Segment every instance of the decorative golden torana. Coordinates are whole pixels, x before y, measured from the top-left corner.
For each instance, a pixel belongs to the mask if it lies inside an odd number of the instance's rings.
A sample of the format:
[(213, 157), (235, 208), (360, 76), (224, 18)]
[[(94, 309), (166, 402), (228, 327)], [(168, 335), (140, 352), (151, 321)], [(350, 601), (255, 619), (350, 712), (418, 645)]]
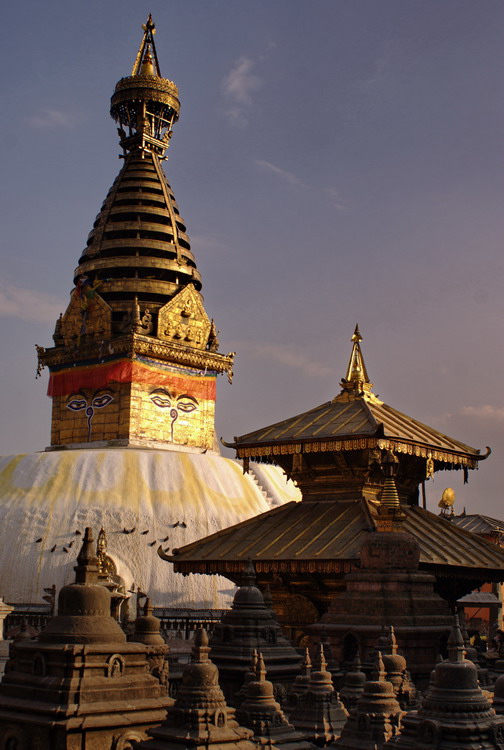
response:
[(37, 347), (40, 371), (46, 365), (50, 370), (49, 394), (53, 400), (51, 446), (114, 445), (142, 445), (212, 449), (215, 444), (214, 422), (216, 375), (225, 372), (231, 382), (234, 353), (219, 354), (216, 326), (206, 313), (201, 294), (201, 279), (174, 195), (161, 167), (180, 109), (177, 85), (161, 76), (154, 39), (155, 27), (150, 14), (131, 75), (118, 81), (111, 102), (111, 115), (117, 123), (124, 164), (96, 219), (74, 275), (74, 287), (67, 310), (57, 321), (52, 349)]

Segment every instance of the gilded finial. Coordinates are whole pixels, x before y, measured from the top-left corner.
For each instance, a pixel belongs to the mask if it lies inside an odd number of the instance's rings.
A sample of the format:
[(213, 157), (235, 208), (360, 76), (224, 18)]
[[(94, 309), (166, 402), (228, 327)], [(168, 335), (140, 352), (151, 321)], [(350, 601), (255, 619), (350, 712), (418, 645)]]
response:
[(455, 502), (455, 491), (451, 488), (446, 488), (443, 492), (440, 500), (437, 506), (441, 508), (440, 515), (446, 517), (452, 517), (454, 514), (453, 506)]
[(363, 339), (357, 324), (351, 339), (353, 344), (351, 354), (347, 368), (345, 377), (341, 380), (341, 385), (343, 389), (342, 393), (339, 398), (344, 394), (347, 399), (364, 396), (372, 398), (376, 398), (371, 392), (373, 384), (370, 382), (361, 349), (360, 343)]
[(406, 515), (402, 508), (395, 480), (399, 463), (398, 459), (391, 451), (387, 451), (382, 462), (382, 468), (385, 475), (385, 480), (378, 508), (378, 518), (376, 524), (378, 531), (391, 531), (396, 530), (394, 524), (405, 519)]
[(172, 81), (162, 78), (154, 39), (155, 25), (150, 14), (146, 23), (142, 26), (144, 33), (130, 76), (122, 78), (117, 84), (111, 102), (111, 115), (118, 125), (121, 145), (125, 154), (135, 150), (151, 152), (163, 159), (171, 136), (173, 125), (177, 121), (180, 109), (177, 87)]
[(359, 327), (357, 323), (355, 327), (354, 333), (351, 338), (352, 342), (361, 342), (363, 339), (359, 329)]

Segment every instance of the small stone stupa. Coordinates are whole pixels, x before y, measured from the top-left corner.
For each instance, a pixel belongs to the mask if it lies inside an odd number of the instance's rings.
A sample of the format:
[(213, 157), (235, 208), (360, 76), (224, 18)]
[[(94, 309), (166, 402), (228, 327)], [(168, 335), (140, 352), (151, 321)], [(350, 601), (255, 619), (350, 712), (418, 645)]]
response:
[(362, 695), (358, 700), (355, 709), (350, 713), (350, 717), (335, 745), (340, 750), (379, 750), (392, 738), (396, 736), (400, 726), (400, 720), (403, 712), (396, 698), (393, 685), (386, 678), (386, 673), (381, 654), (378, 651), (373, 673), (370, 680), (365, 682)]
[(144, 607), (143, 614), (136, 618), (134, 625), (134, 631), (129, 640), (130, 642), (143, 643), (147, 650), (150, 671), (159, 681), (168, 691), (169, 668), (167, 659), (169, 651), (169, 647), (165, 642), (160, 632), (161, 620), (153, 615), (153, 608), (149, 597), (147, 597)]
[(58, 615), (52, 618), (37, 640), (19, 640), (13, 644), (10, 659), (0, 686), (0, 748), (55, 748), (62, 750), (78, 747), (83, 750), (98, 748), (127, 748), (133, 740), (141, 740), (147, 737), (146, 730), (162, 721), (171, 702), (159, 680), (150, 674), (148, 648), (142, 643), (127, 643), (125, 634), (111, 615), (111, 593), (99, 580), (99, 572), (91, 530), (88, 526), (77, 560), (75, 582), (61, 588), (58, 599)]
[(262, 654), (259, 653), (255, 661), (255, 679), (248, 681), (246, 698), (235, 715), (239, 723), (253, 730), (254, 734), (253, 741), (262, 746), (274, 747), (283, 750), (313, 750), (314, 746), (306, 741), (305, 737), (290, 724), (279, 704), (274, 697), (274, 691), (272, 683), (266, 679), (266, 670)]
[(308, 690), (312, 668), (312, 664), (310, 656), (309, 650), (306, 646), (304, 657), (301, 666), (301, 673), (296, 678), (289, 692), (285, 706), (286, 709), (289, 714), (294, 710), (303, 694)]
[(363, 692), (366, 679), (366, 674), (362, 671), (360, 658), (357, 651), (350, 671), (346, 673), (343, 686), (340, 692), (340, 698), (349, 712), (356, 707), (357, 703)]
[(470, 661), (464, 658), (464, 643), (456, 615), (448, 642), (449, 658), (435, 667), (429, 687), (419, 709), (408, 713), (403, 718), (403, 725), (401, 734), (393, 748), (408, 750), (427, 750), (432, 747), (438, 750), (469, 750), (504, 749), (504, 717), (498, 716), (479, 686), (476, 666)]
[(331, 675), (327, 670), (327, 666), (324, 655), (323, 645), (319, 644), (310, 677), (308, 688), (300, 697), (297, 705), (290, 715), (290, 719), (297, 730), (301, 732), (312, 742), (319, 747), (326, 747), (340, 736), (342, 728), (347, 720), (348, 713), (335, 690), (332, 683)]
[(225, 613), (211, 636), (212, 659), (218, 668), (222, 687), (231, 704), (235, 705), (237, 693), (242, 686), (254, 649), (261, 651), (271, 680), (274, 684), (276, 697), (282, 700), (287, 694), (288, 687), (293, 683), (300, 670), (300, 656), (287, 639), (283, 636), (280, 625), (272, 612), (265, 604), (263, 595), (256, 585), (254, 565), (249, 561), (242, 577), (241, 585), (235, 595), (231, 610)]
[(393, 685), (395, 695), (399, 702), (402, 710), (410, 710), (416, 707), (416, 702), (417, 692), (409, 674), (405, 657), (399, 654), (397, 643), (393, 626), (389, 626), (382, 634), (379, 639), (377, 650), (381, 652), (387, 680)]
[(196, 633), (192, 653), (192, 661), (184, 669), (182, 681), (177, 698), (164, 723), (150, 732), (151, 739), (138, 745), (143, 750), (188, 750), (192, 748), (205, 748), (205, 750), (256, 750), (256, 746), (251, 742), (252, 730), (239, 726), (234, 716), (236, 711), (227, 705), (224, 695), (219, 685), (219, 671), (209, 658), (208, 635), (201, 627)]

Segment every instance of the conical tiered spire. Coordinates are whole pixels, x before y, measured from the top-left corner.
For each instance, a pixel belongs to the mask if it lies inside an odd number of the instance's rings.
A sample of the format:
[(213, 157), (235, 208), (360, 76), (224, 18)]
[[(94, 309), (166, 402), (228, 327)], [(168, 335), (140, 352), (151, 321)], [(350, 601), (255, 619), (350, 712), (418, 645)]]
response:
[(376, 520), (376, 525), (377, 531), (395, 531), (400, 530), (400, 523), (407, 517), (401, 506), (396, 484), (396, 476), (399, 464), (398, 458), (390, 451), (386, 451), (385, 455), (382, 461), (382, 468), (385, 475), (385, 482), (380, 497), (378, 508), (378, 516)]
[(164, 447), (172, 443), (209, 450), (215, 447), (214, 416), (216, 375), (225, 371), (231, 380), (233, 355), (217, 354), (218, 342), (215, 324), (206, 313), (200, 293), (202, 285), (183, 220), (161, 166), (180, 108), (177, 86), (161, 76), (154, 38), (155, 25), (149, 15), (131, 76), (124, 77), (117, 83), (111, 102), (111, 115), (117, 123), (124, 164), (98, 214), (74, 275), (74, 288), (68, 308), (56, 324), (53, 349), (39, 349), (39, 367), (48, 366), (52, 372), (48, 393), (53, 399), (51, 446), (104, 442), (108, 445), (133, 445), (149, 443), (149, 447)]

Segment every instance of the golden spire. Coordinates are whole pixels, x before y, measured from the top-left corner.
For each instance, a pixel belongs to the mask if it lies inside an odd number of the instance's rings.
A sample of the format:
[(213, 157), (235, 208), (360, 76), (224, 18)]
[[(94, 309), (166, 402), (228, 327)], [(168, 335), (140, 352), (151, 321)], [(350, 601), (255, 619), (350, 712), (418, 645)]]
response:
[(177, 86), (170, 80), (162, 78), (154, 41), (155, 25), (150, 14), (143, 27), (144, 33), (140, 47), (135, 59), (131, 76), (123, 78), (118, 82), (111, 100), (111, 116), (119, 125), (120, 142), (125, 154), (137, 150), (141, 153), (150, 152), (163, 159), (171, 136), (173, 125), (177, 121), (180, 109)]
[(397, 489), (395, 478), (398, 468), (399, 462), (397, 457), (391, 451), (387, 451), (382, 462), (383, 471), (385, 475), (385, 481), (381, 495), (378, 508), (378, 518), (376, 522), (377, 531), (391, 531), (398, 530), (397, 523), (402, 521), (407, 517), (401, 505)]
[[(143, 38), (132, 69), (131, 76), (142, 75), (154, 75), (161, 76), (154, 39), (154, 34), (156, 33), (155, 24), (150, 13), (149, 14), (146, 24), (141, 25), (144, 32)], [(145, 73), (142, 69), (142, 64), (146, 62), (147, 56), (152, 64), (152, 57), (154, 58), (155, 68), (153, 67), (152, 73)]]
[(360, 343), (363, 340), (357, 324), (352, 337), (353, 346), (345, 377), (341, 382), (344, 391), (350, 392), (356, 395), (362, 395), (366, 393), (370, 393), (373, 385), (370, 381), (368, 375), (361, 350)]

